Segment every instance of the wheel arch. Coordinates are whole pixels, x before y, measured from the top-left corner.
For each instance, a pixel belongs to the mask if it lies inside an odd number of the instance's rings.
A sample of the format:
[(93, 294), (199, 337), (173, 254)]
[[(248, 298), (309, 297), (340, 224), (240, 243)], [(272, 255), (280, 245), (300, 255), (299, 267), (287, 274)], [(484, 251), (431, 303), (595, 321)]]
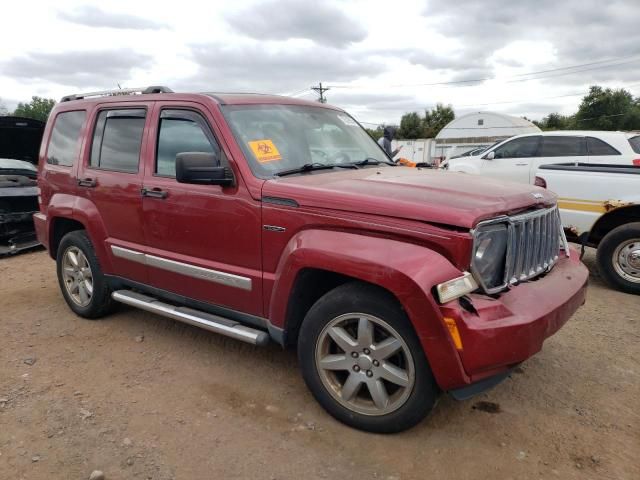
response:
[(307, 313), (316, 302), (328, 292), (344, 284), (356, 282), (376, 287), (388, 294), (401, 308), (401, 303), (394, 293), (380, 286), (355, 277), (323, 269), (305, 267), (300, 270), (295, 279), (288, 301), (285, 320), (284, 337), (284, 347), (296, 346), (300, 327)]
[(63, 237), (70, 232), (80, 230), (86, 230), (85, 225), (75, 219), (66, 217), (55, 217), (50, 220), (49, 246), (50, 244), (49, 253), (50, 257), (55, 260), (57, 256), (57, 251)]
[(627, 223), (640, 222), (640, 203), (632, 205), (621, 207), (611, 210), (598, 218), (588, 234), (587, 244), (591, 246), (597, 247), (604, 237), (612, 230)]

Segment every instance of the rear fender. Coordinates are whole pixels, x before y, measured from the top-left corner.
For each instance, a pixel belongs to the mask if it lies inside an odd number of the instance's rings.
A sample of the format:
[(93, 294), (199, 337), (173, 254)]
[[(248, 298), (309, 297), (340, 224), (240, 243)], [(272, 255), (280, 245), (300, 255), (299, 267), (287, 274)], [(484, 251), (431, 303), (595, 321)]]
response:
[(292, 237), (284, 250), (277, 268), (270, 304), (269, 319), (274, 326), (285, 329), (288, 300), (298, 274), (303, 268), (315, 268), (334, 272), (377, 285), (391, 292), (399, 301), (409, 318), (420, 340), (437, 381), (444, 390), (454, 384), (460, 385), (469, 381), (464, 371), (459, 356), (444, 324), (440, 310), (431, 293), (433, 286), (461, 275), (460, 271), (441, 255), (424, 247), (399, 241), (344, 232), (317, 230), (306, 230)]
[(113, 273), (113, 268), (111, 260), (111, 256), (107, 250), (105, 241), (107, 238), (107, 232), (96, 205), (91, 201), (82, 197), (75, 197), (75, 202), (73, 208), (73, 219), (78, 221), (83, 224), (92, 243), (102, 269), (105, 274)]

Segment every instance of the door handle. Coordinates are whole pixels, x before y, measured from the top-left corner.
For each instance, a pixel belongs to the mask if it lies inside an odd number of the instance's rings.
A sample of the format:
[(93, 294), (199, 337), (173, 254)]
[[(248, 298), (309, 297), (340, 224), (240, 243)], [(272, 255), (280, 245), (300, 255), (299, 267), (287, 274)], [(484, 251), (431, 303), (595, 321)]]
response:
[(168, 192), (159, 188), (148, 189), (146, 188), (142, 188), (141, 191), (141, 195), (147, 197), (163, 199), (167, 198), (168, 194)]
[(94, 188), (97, 184), (96, 180), (93, 178), (86, 177), (88, 178), (78, 179), (77, 183), (79, 187), (80, 186), (90, 188)]
[(530, 164), (526, 163), (517, 163), (514, 165), (519, 166), (527, 166)]

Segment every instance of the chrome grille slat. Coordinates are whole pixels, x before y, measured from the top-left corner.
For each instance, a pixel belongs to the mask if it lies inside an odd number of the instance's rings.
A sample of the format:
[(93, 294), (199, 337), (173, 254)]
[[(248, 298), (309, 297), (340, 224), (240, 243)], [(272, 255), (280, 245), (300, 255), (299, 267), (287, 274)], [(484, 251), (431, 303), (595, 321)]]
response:
[(542, 261), (541, 267), (544, 271), (548, 266), (549, 255), (548, 254), (548, 236), (549, 232), (548, 228), (549, 224), (549, 215), (545, 215), (543, 218), (541, 229), (542, 227), (541, 238), (541, 263)]
[(533, 247), (534, 243), (533, 230), (533, 225), (531, 221), (525, 222), (526, 240), (527, 245), (526, 250), (526, 257), (525, 268), (523, 272), (523, 277), (525, 278), (529, 277), (531, 273), (531, 269), (533, 261)]
[(534, 251), (533, 256), (534, 260), (531, 272), (531, 274), (535, 274), (540, 272), (541, 262), (540, 254), (541, 240), (541, 227), (542, 217), (538, 216), (533, 218), (534, 240)]
[[(482, 223), (506, 223), (508, 230), (508, 244), (503, 285), (493, 288), (484, 288), (487, 293), (495, 293), (510, 285), (525, 281), (530, 280), (548, 270), (557, 262), (561, 245), (566, 245), (557, 206), (550, 208), (532, 211), (509, 217), (502, 217)], [(482, 286), (482, 279), (477, 279)]]
[(524, 270), (524, 263), (526, 255), (526, 238), (524, 224), (516, 224), (518, 229), (520, 238), (519, 239), (519, 261), (517, 267), (517, 274), (515, 278), (518, 282)]

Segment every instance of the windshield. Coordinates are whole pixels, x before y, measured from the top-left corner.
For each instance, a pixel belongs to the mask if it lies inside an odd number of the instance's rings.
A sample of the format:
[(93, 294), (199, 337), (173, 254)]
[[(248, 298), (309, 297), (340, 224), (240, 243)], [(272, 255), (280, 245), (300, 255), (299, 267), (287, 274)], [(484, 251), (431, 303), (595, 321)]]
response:
[(37, 170), (36, 166), (28, 162), (19, 160), (0, 158), (0, 171), (5, 169), (10, 170), (28, 170), (34, 172), (38, 171)]
[[(388, 158), (378, 145), (356, 122), (353, 118), (342, 112), (320, 107), (289, 105), (229, 105), (222, 107), (223, 113), (254, 174), (260, 178), (270, 178), (278, 173), (300, 168), (306, 165), (347, 165), (369, 159), (365, 163), (389, 162)], [(317, 170), (323, 172), (330, 170)]]

